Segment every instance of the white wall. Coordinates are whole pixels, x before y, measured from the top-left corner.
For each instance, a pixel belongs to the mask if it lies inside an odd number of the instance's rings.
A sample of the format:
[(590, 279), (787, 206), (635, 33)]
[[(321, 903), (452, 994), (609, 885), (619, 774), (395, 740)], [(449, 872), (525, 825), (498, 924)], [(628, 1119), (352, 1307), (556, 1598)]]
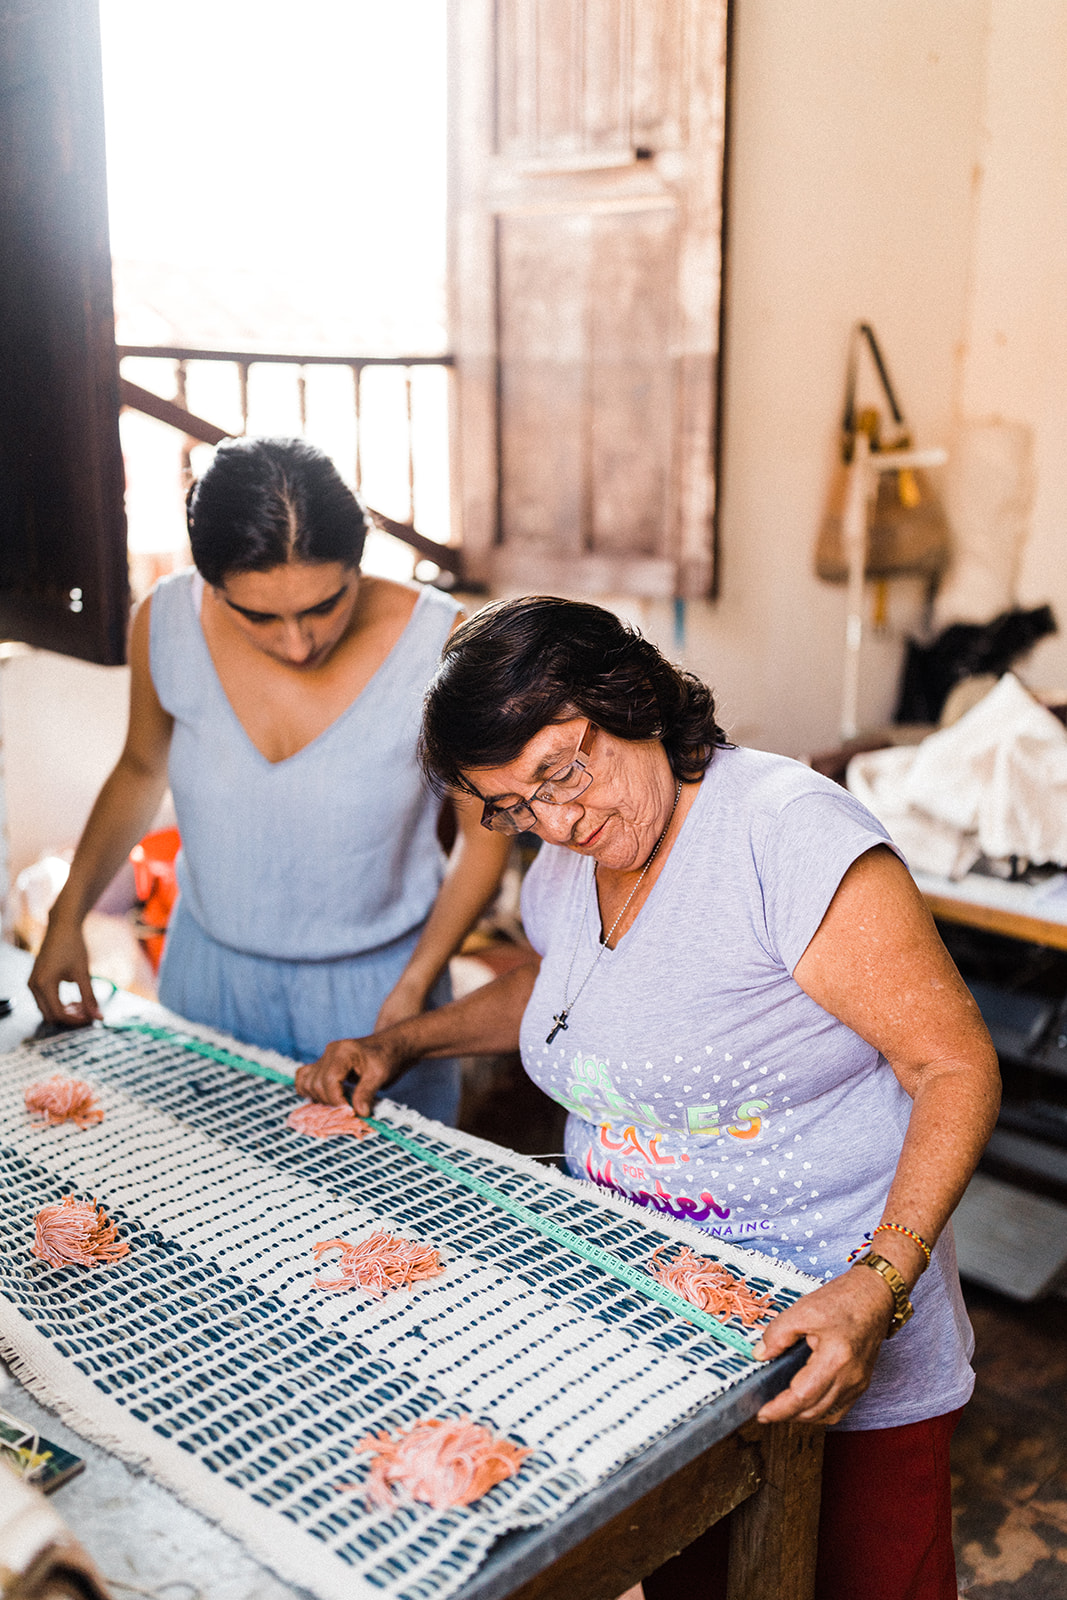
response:
[(973, 254), (973, 289), (965, 336), (960, 409), (969, 418), (997, 417), (1028, 428), (1032, 433), (1033, 495), (1018, 582), (1018, 602), (1030, 606), (1050, 601), (1063, 631), (1037, 647), (1023, 674), (1035, 686), (1067, 689), (1067, 113), (1067, 7), (1059, 0), (992, 0), (986, 98), (981, 139), (976, 239)]
[[(813, 577), (811, 552), (835, 447), (848, 326), (858, 317), (874, 322), (921, 443), (948, 443), (957, 417), (999, 415), (1033, 428), (1037, 482), (1018, 598), (1029, 605), (1050, 599), (1067, 627), (1067, 129), (1061, 103), (1067, 76), (1067, 9), (1060, 0), (803, 0), (736, 0), (722, 491), (722, 589), (720, 601), (686, 607), (686, 660), (713, 683), (735, 739), (801, 756), (837, 741), (844, 622), (844, 594)], [(122, 743), (125, 674), (36, 655), (6, 664), (1, 675), (13, 870), (43, 847), (74, 843), (90, 798)], [(888, 721), (895, 700), (903, 631), (918, 620), (915, 587), (894, 584), (890, 632), (865, 647), (861, 705), (867, 723)], [(1067, 637), (1040, 646), (1025, 674), (1035, 685), (1067, 684)], [(670, 607), (630, 607), (658, 641), (675, 654)]]
[(74, 846), (95, 796), (123, 747), (128, 697), (128, 669), (99, 667), (39, 650), (16, 654), (0, 662), (0, 728), (3, 734), (4, 780), (8, 818), (11, 882), (24, 867), (42, 855)]
[[(1067, 9), (1060, 0), (904, 0), (843, 6), (832, 0), (737, 0), (727, 297), (725, 444), (722, 472), (722, 600), (689, 611), (689, 663), (716, 685), (735, 738), (800, 756), (836, 741), (844, 615), (843, 595), (811, 575), (811, 548), (831, 465), (847, 328), (857, 316), (874, 322), (920, 443), (950, 443), (958, 423), (996, 417), (1032, 433), (1033, 498), (1014, 600), (1025, 606), (1051, 602), (1063, 631), (1038, 647), (1020, 670), (1036, 688), (1067, 688), (1067, 121)], [(919, 622), (919, 595), (908, 583), (895, 583), (889, 633), (865, 644), (860, 722), (887, 721), (895, 701), (903, 636)], [(668, 642), (666, 616), (656, 630)]]
[[(845, 614), (843, 590), (819, 582), (812, 572), (812, 549), (835, 452), (848, 330), (856, 318), (870, 320), (880, 337), (905, 408), (921, 443), (946, 443), (953, 415), (959, 346), (967, 302), (974, 215), (973, 172), (979, 137), (988, 8), (984, 0), (909, 0), (841, 5), (838, 0), (737, 0), (726, 318), (725, 441), (721, 486), (722, 582), (720, 602), (690, 618), (691, 664), (715, 685), (736, 739), (800, 756), (837, 742)], [(888, 721), (895, 699), (903, 629), (917, 621), (917, 586), (893, 585), (892, 631), (865, 646), (861, 690), (862, 723)]]

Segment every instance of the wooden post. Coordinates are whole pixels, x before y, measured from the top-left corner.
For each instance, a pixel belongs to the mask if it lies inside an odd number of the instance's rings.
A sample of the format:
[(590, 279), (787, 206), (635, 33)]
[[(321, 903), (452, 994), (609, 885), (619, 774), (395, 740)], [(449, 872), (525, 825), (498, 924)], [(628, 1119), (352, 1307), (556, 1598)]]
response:
[(741, 1430), (742, 1438), (759, 1440), (761, 1456), (760, 1486), (756, 1494), (741, 1503), (732, 1515), (727, 1600), (812, 1600), (814, 1588), (824, 1428), (810, 1424), (784, 1423), (768, 1425), (752, 1424)]

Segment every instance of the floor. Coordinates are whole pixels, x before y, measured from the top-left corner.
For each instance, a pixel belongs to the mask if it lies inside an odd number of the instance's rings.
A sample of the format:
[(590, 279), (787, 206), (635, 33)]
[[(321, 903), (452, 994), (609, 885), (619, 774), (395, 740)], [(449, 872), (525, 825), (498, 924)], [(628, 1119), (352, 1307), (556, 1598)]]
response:
[(955, 1538), (960, 1591), (970, 1600), (1067, 1600), (1067, 1300), (1051, 1299), (1024, 1305), (968, 1286), (967, 1299), (976, 1338), (977, 1388), (958, 1428), (953, 1448)]

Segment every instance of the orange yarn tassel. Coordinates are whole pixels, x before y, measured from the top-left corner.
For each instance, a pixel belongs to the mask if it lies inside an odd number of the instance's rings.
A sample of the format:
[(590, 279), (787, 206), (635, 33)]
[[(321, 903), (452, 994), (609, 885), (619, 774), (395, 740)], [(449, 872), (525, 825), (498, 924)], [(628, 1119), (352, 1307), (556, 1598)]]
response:
[(689, 1247), (684, 1246), (672, 1262), (660, 1263), (658, 1259), (665, 1246), (661, 1246), (650, 1259), (649, 1270), (656, 1281), (713, 1316), (723, 1318), (736, 1315), (747, 1328), (776, 1314), (769, 1296), (758, 1297), (742, 1279), (736, 1278), (727, 1268), (707, 1258), (698, 1257)]
[(128, 1254), (130, 1244), (117, 1238), (117, 1227), (97, 1205), (95, 1198), (91, 1203), (77, 1200), (73, 1194), (64, 1197), (61, 1202), (43, 1207), (36, 1217), (36, 1238), (31, 1253), (54, 1267), (76, 1264), (92, 1267), (110, 1263)]
[(361, 1140), (371, 1131), (368, 1125), (347, 1106), (340, 1107), (328, 1106), (309, 1102), (296, 1107), (286, 1119), (286, 1125), (295, 1131), (321, 1138), (349, 1135)]
[(395, 1504), (397, 1490), (436, 1509), (469, 1505), (516, 1473), (531, 1450), (495, 1436), (491, 1431), (465, 1416), (455, 1419), (425, 1419), (395, 1439), (385, 1432), (366, 1436), (355, 1444), (355, 1450), (376, 1452), (364, 1490), (371, 1502), (386, 1508)]
[(24, 1092), (24, 1099), (28, 1111), (43, 1116), (46, 1125), (57, 1125), (67, 1121), (73, 1122), (82, 1129), (103, 1120), (104, 1112), (95, 1102), (91, 1086), (81, 1080), (57, 1076), (28, 1086)]
[(341, 1257), (338, 1266), (341, 1276), (335, 1279), (314, 1278), (314, 1288), (331, 1291), (361, 1288), (376, 1298), (381, 1298), (386, 1292), (437, 1276), (443, 1271), (437, 1251), (431, 1247), (391, 1235), (384, 1230), (379, 1230), (358, 1244), (338, 1239), (317, 1242), (314, 1247), (316, 1263), (328, 1251), (340, 1249)]

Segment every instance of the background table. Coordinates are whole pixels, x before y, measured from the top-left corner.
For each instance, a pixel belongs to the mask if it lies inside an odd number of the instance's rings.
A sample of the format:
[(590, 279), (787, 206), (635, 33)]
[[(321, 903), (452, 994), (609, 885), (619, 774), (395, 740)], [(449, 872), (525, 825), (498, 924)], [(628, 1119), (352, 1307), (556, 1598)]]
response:
[(1067, 950), (1067, 892), (1060, 882), (1033, 885), (974, 874), (955, 881), (916, 871), (913, 876), (935, 918), (1062, 950)]
[[(1024, 1301), (1067, 1290), (1067, 1150), (1063, 1138), (1064, 1079), (1067, 1075), (1067, 983), (1061, 954), (1044, 960), (1061, 971), (1058, 992), (1033, 995), (1011, 977), (993, 985), (971, 971), (959, 952), (954, 952), (987, 1024), (1000, 1059), (1005, 1089), (1000, 1119), (987, 1144), (981, 1170), (973, 1177), (953, 1219), (960, 1270), (969, 1279)], [(1020, 971), (1032, 964), (1033, 946), (1067, 953), (1067, 879), (1061, 874), (1032, 885), (972, 873), (956, 882), (916, 872), (916, 883), (950, 944), (953, 927), (979, 930), (978, 948), (1006, 940), (1016, 942)], [(1044, 1120), (1034, 1115), (1033, 1101), (1045, 1102)]]

